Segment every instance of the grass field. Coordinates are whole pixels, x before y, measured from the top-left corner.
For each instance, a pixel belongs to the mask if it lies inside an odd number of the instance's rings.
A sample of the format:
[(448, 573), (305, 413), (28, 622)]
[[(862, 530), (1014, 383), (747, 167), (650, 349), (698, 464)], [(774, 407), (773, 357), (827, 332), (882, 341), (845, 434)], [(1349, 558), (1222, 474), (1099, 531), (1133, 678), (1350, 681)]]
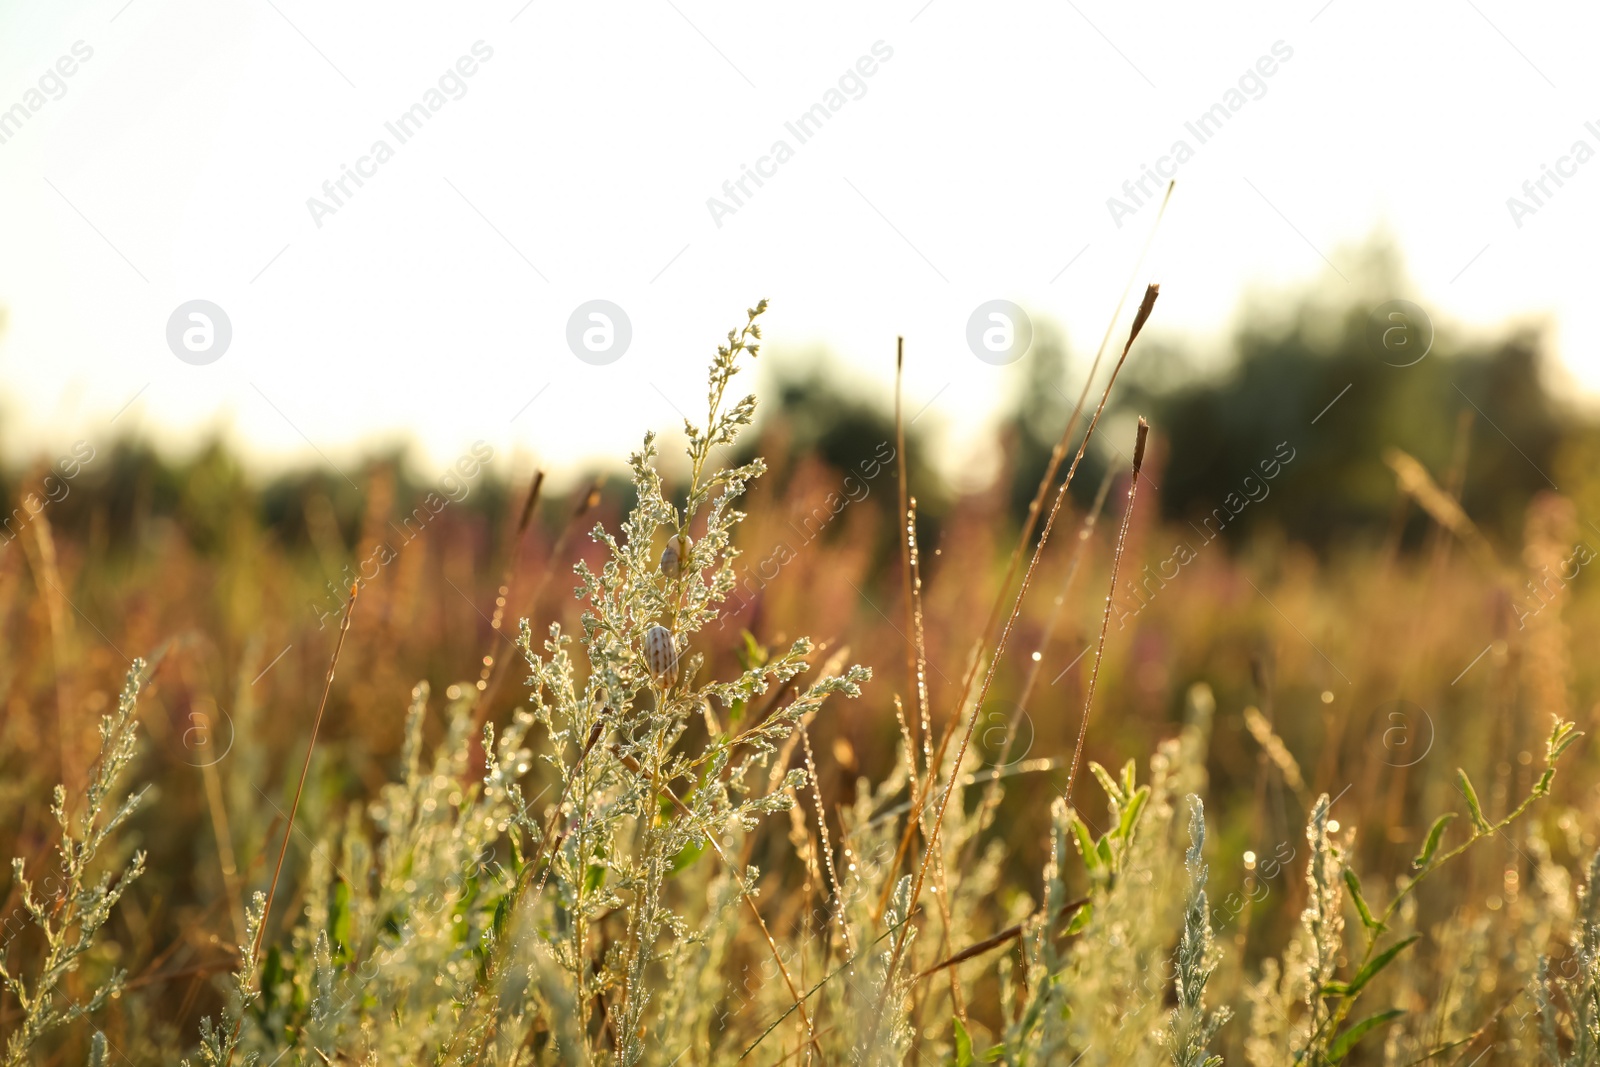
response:
[[(1241, 541), (1222, 527), (1322, 478), (1307, 445), (1285, 436), (1216, 476), (1231, 489), (1191, 523), (1161, 508), (1173, 447), (1162, 422), (1093, 421), (1156, 298), (1153, 290), (1107, 352), (1020, 522), (1000, 486), (963, 495), (936, 484), (895, 424), (843, 470), (757, 414), (735, 375), (758, 361), (760, 307), (751, 309), (711, 362), (707, 413), (634, 454), (629, 475), (555, 491), (477, 445), (431, 484), (376, 459), (350, 485), (312, 480), (290, 495), (252, 480), (223, 450), (204, 453), (177, 477), (138, 453), (89, 446), (22, 473), (0, 563), (0, 852), (20, 858), (0, 884), (0, 1046), (10, 1064), (792, 1063), (1413, 1064), (1600, 1064), (1600, 917), (1592, 734), (1600, 615), (1582, 574), (1600, 540), (1576, 498), (1547, 489), (1520, 503), (1511, 535), (1468, 514), (1460, 469), (1391, 451), (1362, 476), (1391, 533), (1315, 546), (1266, 524)], [(1074, 478), (1087, 429), (1108, 439)]]

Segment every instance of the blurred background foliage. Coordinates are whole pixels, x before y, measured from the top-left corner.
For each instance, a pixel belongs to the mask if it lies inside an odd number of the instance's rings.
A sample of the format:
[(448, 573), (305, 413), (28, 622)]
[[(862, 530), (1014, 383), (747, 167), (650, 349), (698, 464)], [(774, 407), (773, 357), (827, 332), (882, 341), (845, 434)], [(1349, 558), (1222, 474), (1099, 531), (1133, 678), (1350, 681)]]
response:
[[(1256, 294), (1245, 302), (1221, 351), (1160, 332), (1158, 319), (1125, 372), (1108, 416), (1139, 414), (1150, 419), (1160, 467), (1151, 471), (1166, 519), (1194, 523), (1209, 515), (1284, 443), (1293, 450), (1292, 477), (1278, 479), (1224, 530), (1234, 546), (1268, 527), (1318, 551), (1399, 536), (1416, 546), (1426, 518), (1400, 504), (1384, 453), (1395, 447), (1417, 458), (1441, 485), (1458, 478), (1461, 506), (1492, 538), (1515, 540), (1527, 502), (1536, 492), (1557, 487), (1585, 499), (1595, 491), (1600, 426), (1591, 415), (1561, 401), (1540, 330), (1529, 325), (1478, 336), (1437, 321), (1431, 351), (1413, 366), (1395, 366), (1371, 341), (1373, 309), (1407, 290), (1397, 253), (1376, 241), (1349, 282), (1332, 281), (1300, 292)], [(323, 464), (260, 481), (215, 437), (186, 455), (161, 454), (145, 442), (120, 439), (87, 465), (66, 499), (51, 506), (52, 522), (114, 552), (138, 539), (151, 521), (177, 522), (197, 549), (221, 548), (229, 530), (246, 517), (284, 546), (313, 547), (331, 537), (354, 540), (366, 507), (366, 491)], [(861, 477), (896, 441), (891, 398), (866, 395), (825, 351), (790, 353), (762, 384), (759, 432), (740, 441), (738, 460), (764, 455), (780, 490), (809, 463)], [(1019, 523), (1081, 391), (1092, 351), (1048, 321), (1037, 321), (1033, 346), (1017, 366), (1012, 402), (999, 419), (1003, 509)], [(956, 493), (932, 463), (929, 421), (907, 428), (910, 473), (922, 516), (936, 526)], [(368, 456), (354, 481), (380, 470), (395, 504), (406, 511), (436, 487), (399, 446)], [(1107, 465), (1125, 467), (1129, 457), (1103, 435), (1091, 448), (1071, 491), (1080, 505), (1091, 500)], [(476, 485), (463, 510), (484, 517), (503, 514), (524, 492), (505, 477)], [(0, 489), (13, 501), (45, 461), (0, 471)], [(616, 468), (578, 477), (575, 484), (597, 476), (625, 488)], [(1081, 435), (1098, 395), (1098, 381), (1074, 432)], [(875, 509), (895, 495), (873, 493)]]

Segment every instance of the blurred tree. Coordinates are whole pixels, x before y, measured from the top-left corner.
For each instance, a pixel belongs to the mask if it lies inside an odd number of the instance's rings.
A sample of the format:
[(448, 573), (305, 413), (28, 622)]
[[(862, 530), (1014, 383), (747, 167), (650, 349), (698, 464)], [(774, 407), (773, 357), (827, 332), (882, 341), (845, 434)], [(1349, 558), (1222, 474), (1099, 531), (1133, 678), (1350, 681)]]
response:
[[(758, 432), (740, 439), (737, 453), (741, 463), (762, 454), (772, 468), (771, 477), (781, 489), (786, 482), (790, 457), (809, 455), (820, 459), (841, 473), (866, 477), (876, 485), (893, 490), (896, 483), (896, 434), (892, 394), (865, 399), (847, 377), (830, 368), (827, 354), (810, 353), (783, 361), (770, 384), (759, 390)], [(910, 488), (918, 500), (919, 514), (932, 519), (943, 513), (948, 501), (948, 489), (931, 462), (926, 428), (912, 425), (905, 430)], [(872, 493), (893, 512), (896, 492)], [(908, 420), (918, 414), (914, 408), (903, 413)], [(767, 446), (781, 440), (781, 451)]]
[[(1396, 512), (1397, 486), (1383, 455), (1393, 446), (1416, 457), (1442, 482), (1450, 465), (1461, 411), (1474, 411), (1461, 503), (1487, 533), (1518, 544), (1524, 507), (1533, 493), (1550, 488), (1557, 446), (1571, 425), (1542, 382), (1539, 334), (1520, 330), (1497, 338), (1465, 338), (1435, 323), (1409, 323), (1433, 344), (1420, 359), (1385, 350), (1380, 338), (1390, 322), (1385, 305), (1404, 289), (1395, 255), (1381, 244), (1367, 248), (1363, 268), (1348, 287), (1321, 286), (1293, 297), (1258, 301), (1243, 314), (1223, 370), (1202, 376), (1171, 342), (1159, 347), (1132, 376), (1122, 406), (1152, 413), (1152, 427), (1168, 444), (1161, 498), (1165, 516), (1237, 539), (1266, 523), (1323, 550), (1349, 539), (1382, 536)], [(1415, 536), (1426, 525), (1414, 511), (1408, 533)]]

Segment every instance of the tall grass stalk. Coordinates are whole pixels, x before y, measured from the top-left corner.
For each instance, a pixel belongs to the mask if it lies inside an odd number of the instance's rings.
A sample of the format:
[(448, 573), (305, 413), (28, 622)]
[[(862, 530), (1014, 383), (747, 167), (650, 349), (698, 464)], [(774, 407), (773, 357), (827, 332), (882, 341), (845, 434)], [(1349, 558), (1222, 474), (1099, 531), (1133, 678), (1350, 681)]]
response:
[[(1131, 326), (1128, 339), (1106, 385), (1099, 404), (1059, 490), (1015, 599), (1012, 611), (997, 643), (982, 685), (972, 706), (955, 755), (951, 776), (943, 792), (933, 820), (926, 850), (911, 886), (907, 910), (916, 906), (932, 861), (938, 851), (940, 834), (954, 788), (955, 776), (962, 764), (981, 708), (986, 699), (1011, 634), (1015, 626), (1034, 575), (1070, 485), (1106, 406), (1117, 378), (1139, 333), (1148, 320), (1159, 293), (1159, 286), (1150, 285)], [(867, 1045), (869, 1062), (877, 1040), (878, 1024), (892, 982), (886, 979), (881, 988)], [(903, 932), (895, 940), (890, 955), (888, 970), (891, 981), (897, 970), (907, 942), (907, 934)]]

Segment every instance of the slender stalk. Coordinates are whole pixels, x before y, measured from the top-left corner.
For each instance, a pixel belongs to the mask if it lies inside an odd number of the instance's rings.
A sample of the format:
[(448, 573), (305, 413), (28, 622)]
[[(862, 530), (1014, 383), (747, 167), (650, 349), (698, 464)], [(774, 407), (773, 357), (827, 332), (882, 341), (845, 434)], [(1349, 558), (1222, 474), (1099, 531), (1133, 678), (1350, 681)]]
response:
[(1117, 580), (1131, 522), (1147, 439), (1148, 423), (1140, 417), (1133, 461), (1133, 475), (1114, 553), (1109, 587), (1093, 665), (1088, 683), (1083, 714), (1065, 789), (1065, 799), (1069, 808), (1086, 737), (1098, 675), (1102, 663), (1109, 622), (1112, 612)]
[(61, 582), (51, 525), (42, 509), (35, 517), (32, 526), (33, 538), (19, 538), (45, 608), (51, 647), (57, 702), (56, 727), (62, 785), (74, 807), (88, 773), (80, 767), (80, 742), (71, 677), (73, 672), (73, 621), (67, 609), (68, 601), (60, 588)]
[[(259, 964), (261, 948), (273, 903), (303, 794), (323, 717), (341, 652), (349, 629), (354, 606), (359, 592), (359, 583), (352, 583), (350, 596), (346, 604), (335, 649), (331, 658), (323, 692), (315, 716), (296, 790), (285, 828), (283, 839), (254, 939), (251, 944), (248, 971), (253, 973)], [(230, 1067), (244, 1020), (242, 1009), (235, 1024), (225, 1067)]]
[[(926, 681), (926, 651), (919, 546), (916, 531), (917, 500), (911, 496), (906, 512), (905, 544), (910, 571), (909, 596), (911, 610), (912, 646), (915, 656), (915, 683), (922, 726), (924, 755), (930, 762), (924, 772), (929, 781), (936, 772), (931, 764), (930, 725), (930, 704)], [(947, 947), (952, 943), (954, 927), (949, 901), (950, 893), (943, 856), (939, 856), (934, 872), (937, 883), (938, 908), (942, 921), (941, 947)], [(950, 993), (952, 1006), (964, 1025), (969, 1024), (965, 1001), (956, 975), (951, 972)], [(910, 764), (915, 767), (915, 753), (908, 753)], [(917, 789), (917, 780), (913, 775), (912, 788)]]
[(201, 768), (203, 783), (210, 812), (228, 911), (235, 929), (236, 943), (242, 945), (246, 938), (244, 911), (230, 824), (215, 762), (206, 762)]
[[(898, 474), (898, 514), (909, 523), (908, 512), (909, 491), (903, 416), (903, 336), (897, 338), (895, 393), (895, 416), (896, 454)], [(914, 612), (913, 599), (913, 586), (910, 538), (915, 535), (913, 531), (901, 530), (900, 543), (903, 581), (905, 592), (905, 608), (907, 632), (911, 630)], [(920, 679), (915, 649), (908, 647), (906, 651), (908, 690), (914, 691), (919, 687)]]
[[(531, 609), (538, 604), (580, 519), (599, 503), (602, 479), (597, 477), (579, 497), (551, 548), (539, 581), (524, 603)], [(487, 677), (488, 687), (479, 698), (474, 720), (474, 733), (480, 731), (493, 698), (509, 670), (510, 658), (494, 662), (493, 674)], [(524, 611), (505, 609), (515, 608), (510, 595), (516, 571), (510, 571), (502, 587), (493, 622), (496, 630), (508, 613), (512, 618), (521, 618)], [(520, 545), (525, 531), (531, 520), (536, 499), (542, 490), (543, 471), (537, 474), (520, 521), (516, 542)]]
[[(997, 764), (1001, 768), (1009, 765), (1018, 727), (1042, 670), (1043, 654), (1051, 645), (1067, 599), (1073, 585), (1087, 547), (1109, 492), (1115, 470), (1108, 465), (1093, 503), (1080, 528), (1069, 566), (1053, 605), (1052, 611), (1031, 663), (1014, 712), (1008, 724), (1005, 742)], [(997, 775), (990, 781), (980, 805), (977, 825), (980, 832), (999, 803), (1003, 789), (1001, 777)], [(968, 840), (959, 866), (964, 870), (973, 860), (980, 833), (974, 833)]]
[[(904, 512), (906, 526), (904, 539), (909, 569), (908, 599), (911, 617), (912, 651), (915, 657), (913, 682), (922, 733), (923, 754), (925, 759), (924, 778), (929, 779), (936, 774), (931, 748), (931, 702), (927, 684), (927, 660), (923, 609), (920, 547), (917, 538), (917, 499), (912, 496)], [(914, 764), (915, 756), (912, 752), (911, 757)]]
[[(977, 712), (986, 698), (1022, 609), (1034, 575), (1069, 488), (1105, 408), (1116, 380), (1137, 337), (1150, 316), (1159, 293), (1159, 285), (1148, 286), (1119, 359), (1106, 385), (1098, 406), (1065, 478), (1057, 493), (1039, 540), (1017, 593), (1011, 613), (997, 643), (981, 688), (972, 706), (952, 767), (951, 779), (944, 789), (930, 833), (928, 846), (913, 883), (908, 912), (916, 906), (932, 860), (937, 851), (943, 824), (957, 777), (977, 722)], [(907, 933), (903, 932), (895, 941), (871, 1026), (866, 1059), (869, 1063), (880, 1029), (882, 1011), (907, 941)], [(1142, 462), (1142, 447), (1136, 457), (1136, 463)]]
[[(834, 977), (855, 964), (862, 955), (898, 931), (913, 915), (902, 920), (883, 932), (860, 952), (848, 958), (806, 991), (801, 1000), (808, 999)], [(798, 1000), (762, 1032), (751, 1045), (746, 1048), (740, 1057), (740, 1061), (747, 1057), (778, 1025), (801, 1005)], [(790, 1057), (786, 1056), (775, 1062), (779, 1064)]]
[[(1008, 561), (1007, 569), (979, 635), (979, 645), (964, 674), (956, 704), (942, 734), (931, 766), (940, 767), (982, 661), (982, 644), (998, 626), (1006, 597), (1043, 508), (1043, 503), (1069, 446), (1104, 354), (1159, 227), (1175, 187), (1175, 181), (1169, 184), (1146, 241), (1130, 274), (1098, 347), (1076, 404), (1051, 455)], [(911, 843), (914, 822), (908, 820), (874, 914), (874, 921), (880, 921), (887, 904), (897, 872)], [(915, 807), (919, 812), (928, 803), (929, 794), (915, 798)], [(926, 789), (931, 790), (937, 774), (929, 774)], [(900, 514), (906, 514), (903, 502)]]
[(844, 947), (848, 955), (855, 955), (850, 939), (848, 923), (844, 914), (845, 901), (837, 873), (819, 785), (814, 756), (806, 724), (803, 720), (796, 725), (803, 743), (807, 773), (811, 786), (812, 798), (816, 809), (820, 841), (830, 888), (836, 909)]
[(475, 703), (473, 725), (475, 734), (479, 731), (488, 715), (491, 703), (507, 671), (504, 665), (510, 658), (501, 659), (495, 655), (498, 647), (494, 640), (502, 636), (502, 627), (519, 568), (521, 545), (541, 492), (545, 475), (542, 469), (537, 468), (510, 545), (509, 556), (498, 591), (491, 623), (492, 635), (488, 649), (481, 660), (480, 677), (476, 684), (477, 696)]
[[(1016, 924), (962, 950), (917, 974), (915, 979), (920, 981), (948, 968), (952, 968), (961, 963), (987, 952), (1021, 936), (1027, 926), (1025, 922)], [(1084, 897), (1066, 903), (1057, 911), (1056, 919), (1063, 918), (1088, 904), (1090, 898)]]

